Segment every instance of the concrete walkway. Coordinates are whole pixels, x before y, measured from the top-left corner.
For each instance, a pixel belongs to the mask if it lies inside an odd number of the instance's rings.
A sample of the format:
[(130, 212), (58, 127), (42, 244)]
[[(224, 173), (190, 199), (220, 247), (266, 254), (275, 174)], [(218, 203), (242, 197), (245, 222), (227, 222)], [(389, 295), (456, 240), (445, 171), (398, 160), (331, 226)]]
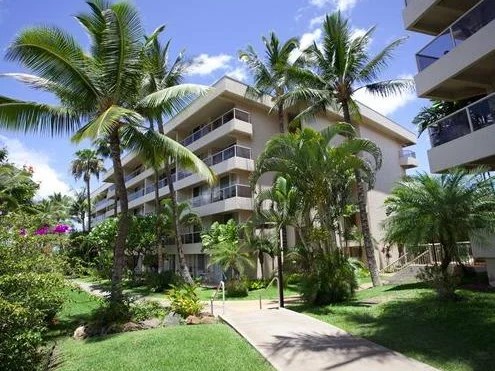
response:
[(364, 339), (352, 336), (340, 329), (305, 315), (285, 309), (255, 309), (254, 303), (247, 305), (229, 305), (224, 314), (220, 314), (221, 319), (232, 327), (245, 338), (278, 370), (296, 371), (307, 370), (353, 370), (357, 371), (388, 370), (398, 371), (423, 370), (434, 371), (434, 368)]

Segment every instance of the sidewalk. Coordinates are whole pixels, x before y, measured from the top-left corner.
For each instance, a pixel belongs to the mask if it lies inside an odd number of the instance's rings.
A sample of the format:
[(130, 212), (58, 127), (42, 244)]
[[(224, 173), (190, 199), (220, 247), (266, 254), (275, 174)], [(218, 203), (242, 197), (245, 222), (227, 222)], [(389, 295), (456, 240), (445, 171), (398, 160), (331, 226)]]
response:
[(278, 370), (288, 371), (312, 370), (353, 370), (357, 371), (388, 370), (394, 371), (425, 370), (432, 371), (436, 369), (367, 340), (353, 336), (338, 328), (325, 323), (308, 316), (285, 309), (270, 309), (256, 310), (254, 306), (250, 306), (251, 310), (229, 307), (219, 317), (232, 327), (245, 338)]

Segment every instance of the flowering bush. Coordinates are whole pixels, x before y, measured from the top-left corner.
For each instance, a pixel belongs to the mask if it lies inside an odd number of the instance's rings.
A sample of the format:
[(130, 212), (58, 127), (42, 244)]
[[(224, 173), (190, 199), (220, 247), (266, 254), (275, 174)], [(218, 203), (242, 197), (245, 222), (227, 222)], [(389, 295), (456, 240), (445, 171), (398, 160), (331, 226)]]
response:
[[(71, 227), (69, 225), (63, 224), (58, 224), (54, 227), (51, 227), (47, 225), (45, 225), (35, 231), (35, 235), (39, 235), (58, 234), (65, 234), (71, 231)], [(21, 235), (25, 235), (27, 234), (26, 229), (22, 228), (20, 233)]]

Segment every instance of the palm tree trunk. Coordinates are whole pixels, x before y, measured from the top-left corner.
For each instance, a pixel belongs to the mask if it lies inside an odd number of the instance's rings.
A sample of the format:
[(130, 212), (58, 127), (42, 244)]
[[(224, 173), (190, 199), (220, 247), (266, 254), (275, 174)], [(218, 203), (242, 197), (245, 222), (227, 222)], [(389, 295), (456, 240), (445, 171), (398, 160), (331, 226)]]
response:
[(86, 185), (87, 196), (88, 218), (88, 222), (87, 224), (88, 228), (88, 232), (92, 231), (91, 230), (91, 206), (90, 187), (90, 181), (89, 177), (85, 177)]
[(161, 206), (159, 196), (159, 175), (157, 169), (153, 169), (155, 170), (154, 179), (155, 204), (156, 226), (156, 246), (158, 261), (158, 273), (161, 273), (163, 270), (164, 262), (164, 258), (162, 242), (161, 223)]
[(284, 112), (283, 107), (280, 103), (277, 107), (277, 112), (278, 116), (279, 126), (280, 133), (285, 133), (285, 127)]
[(125, 262), (125, 253), (126, 241), (130, 226), (130, 221), (128, 209), (128, 199), (123, 170), (121, 159), (120, 140), (117, 127), (112, 132), (109, 138), (111, 152), (111, 156), (114, 170), (115, 190), (120, 202), (121, 212), (118, 221), (117, 234), (115, 239), (111, 291), (111, 303), (116, 304), (121, 303), (123, 298), (122, 293), (122, 281)]
[[(167, 160), (165, 164), (165, 169), (170, 196), (172, 209), (174, 234), (175, 242), (178, 253), (180, 269), (182, 278), (189, 284), (193, 284), (194, 283), (189, 271), (185, 257), (180, 232), (179, 223), (179, 219), (177, 203), (177, 198), (174, 187), (171, 171), (170, 162)], [(157, 120), (157, 124), (158, 130), (160, 134), (164, 135), (164, 131), (163, 124), (161, 118)], [(176, 169), (176, 175), (177, 173), (177, 167)]]
[[(381, 280), (380, 280), (378, 267), (376, 261), (369, 223), (368, 213), (366, 207), (366, 195), (362, 178), (360, 173), (356, 170), (355, 172), (358, 204), (360, 217), (361, 229), (363, 236), (365, 250), (369, 269), (374, 287), (381, 286)], [(349, 107), (347, 101), (343, 101), (342, 106), (344, 118), (344, 121), (352, 125)]]
[(283, 264), (282, 257), (283, 241), (281, 232), (281, 228), (277, 228), (277, 234), (279, 241), (279, 247), (277, 255), (277, 270), (278, 282), (279, 300), (279, 304), (281, 308), (285, 308), (284, 297), (284, 292), (283, 269)]
[(261, 269), (261, 279), (264, 280), (264, 253), (263, 251), (259, 251), (258, 257)]

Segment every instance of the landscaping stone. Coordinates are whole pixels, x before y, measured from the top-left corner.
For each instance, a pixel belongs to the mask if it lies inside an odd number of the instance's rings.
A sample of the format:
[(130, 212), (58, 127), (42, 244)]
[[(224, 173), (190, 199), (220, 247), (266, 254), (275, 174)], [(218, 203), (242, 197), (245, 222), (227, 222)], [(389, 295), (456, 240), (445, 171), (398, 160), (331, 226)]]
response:
[(217, 323), (217, 321), (215, 317), (207, 316), (208, 317), (203, 317), (200, 319), (200, 323), (203, 324), (213, 324)]
[(160, 319), (156, 318), (151, 318), (153, 319), (149, 319), (139, 322), (139, 325), (144, 329), (151, 329), (160, 327), (162, 322)]
[(196, 316), (191, 315), (186, 318), (186, 324), (189, 325), (197, 325), (201, 323), (201, 319), (200, 318)]
[(88, 337), (87, 327), (85, 326), (80, 326), (74, 331), (73, 338), (76, 340), (82, 340)]
[(176, 313), (172, 312), (170, 312), (165, 318), (163, 322), (164, 325), (167, 326), (176, 326), (181, 325), (182, 321), (182, 320), (181, 316)]
[(134, 322), (126, 322), (122, 327), (122, 331), (125, 332), (137, 331), (142, 329), (144, 328), (142, 324), (140, 322), (139, 324)]

